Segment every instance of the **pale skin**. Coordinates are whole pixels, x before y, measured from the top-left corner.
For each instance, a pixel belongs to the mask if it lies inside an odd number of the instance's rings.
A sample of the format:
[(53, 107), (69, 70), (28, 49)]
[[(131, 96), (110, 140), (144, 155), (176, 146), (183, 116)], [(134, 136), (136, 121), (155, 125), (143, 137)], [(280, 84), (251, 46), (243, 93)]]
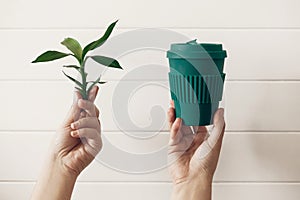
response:
[(168, 156), (170, 164), (169, 169), (173, 182), (172, 200), (210, 200), (211, 198), (213, 176), (216, 169), (220, 153), (225, 128), (224, 115), (224, 109), (218, 109), (214, 116), (213, 130), (209, 133), (205, 126), (193, 127), (185, 126), (180, 118), (175, 119), (175, 111), (173, 102), (171, 102), (171, 106), (168, 112), (168, 116), (170, 129), (169, 154)]
[[(89, 100), (83, 100), (79, 93), (75, 92), (74, 102), (65, 120), (57, 132), (55, 139), (52, 144), (44, 166), (32, 193), (31, 200), (67, 200), (71, 199), (73, 189), (78, 175), (91, 163), (102, 148), (101, 131), (101, 125), (99, 119), (99, 112), (94, 103), (98, 91), (98, 87), (94, 87), (89, 94)], [(192, 200), (196, 199), (207, 200), (211, 200), (211, 190), (212, 180), (217, 164), (221, 148), (225, 125), (223, 115), (223, 109), (220, 109), (215, 113), (213, 130), (209, 137), (206, 127), (193, 127), (195, 135), (189, 127), (184, 126), (180, 118), (175, 119), (175, 112), (173, 104), (169, 110), (168, 115), (170, 130), (169, 155), (170, 164), (169, 168), (173, 182), (172, 200)]]
[(83, 100), (79, 93), (75, 91), (74, 98), (74, 102), (65, 120), (57, 132), (56, 137), (52, 145), (46, 162), (39, 177), (31, 197), (31, 200), (67, 200), (71, 198), (72, 192), (77, 178), (81, 171), (91, 163), (102, 147), (102, 142), (100, 133), (101, 127), (99, 119), (98, 121), (99, 112), (97, 108), (93, 103), (97, 95), (98, 87), (94, 87), (89, 94), (89, 100)]

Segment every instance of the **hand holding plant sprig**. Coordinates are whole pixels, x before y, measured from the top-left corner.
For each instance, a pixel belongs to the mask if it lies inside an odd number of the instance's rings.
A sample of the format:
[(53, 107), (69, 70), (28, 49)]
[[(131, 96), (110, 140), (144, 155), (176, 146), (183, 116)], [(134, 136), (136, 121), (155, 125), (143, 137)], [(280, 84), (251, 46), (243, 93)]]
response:
[(68, 48), (72, 53), (65, 53), (51, 50), (44, 53), (37, 57), (32, 63), (45, 62), (51, 61), (66, 57), (71, 56), (75, 57), (78, 62), (78, 65), (68, 65), (62, 66), (68, 68), (73, 68), (79, 72), (81, 76), (81, 82), (68, 75), (63, 71), (64, 75), (69, 79), (74, 82), (78, 87), (74, 87), (81, 93), (83, 99), (88, 99), (88, 95), (91, 89), (98, 83), (105, 83), (100, 81), (100, 76), (95, 81), (87, 82), (87, 75), (88, 75), (85, 71), (85, 64), (87, 59), (90, 58), (98, 63), (108, 67), (117, 68), (122, 69), (122, 68), (117, 60), (104, 56), (97, 55), (93, 56), (87, 56), (87, 53), (103, 45), (110, 35), (115, 26), (118, 21), (115, 21), (108, 27), (103, 36), (99, 39), (90, 43), (82, 49), (82, 48), (78, 41), (72, 38), (67, 38), (62, 41), (61, 44)]

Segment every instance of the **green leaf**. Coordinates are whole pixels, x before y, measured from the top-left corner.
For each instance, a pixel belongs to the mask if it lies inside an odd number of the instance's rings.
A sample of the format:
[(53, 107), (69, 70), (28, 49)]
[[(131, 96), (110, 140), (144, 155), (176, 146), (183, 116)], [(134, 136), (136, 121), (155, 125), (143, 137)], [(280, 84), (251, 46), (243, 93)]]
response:
[(82, 88), (76, 87), (75, 88), (80, 92), (81, 96), (84, 92)]
[(83, 85), (78, 81), (65, 73), (66, 72), (62, 71), (64, 75), (76, 84), (80, 87), (82, 88)]
[(88, 51), (94, 50), (95, 49), (99, 47), (103, 44), (105, 43), (105, 42), (109, 37), (115, 26), (118, 21), (118, 20), (116, 21), (111, 24), (110, 25), (107, 29), (103, 36), (99, 39), (95, 41), (94, 41), (89, 44), (83, 49), (82, 58), (84, 58)]
[(56, 51), (48, 51), (44, 53), (39, 56), (33, 61), (31, 62), (33, 63), (42, 62), (46, 62), (51, 61), (65, 57), (70, 55), (72, 54), (68, 54)]
[(87, 91), (87, 94), (89, 94), (90, 90), (100, 81), (100, 77), (96, 79), (89, 87)]
[[(100, 81), (97, 83), (102, 84), (108, 83), (105, 81)], [(94, 83), (96, 81), (88, 81), (90, 82), (86, 82), (89, 83)]]
[(98, 63), (106, 66), (111, 67), (122, 69), (122, 68), (117, 60), (115, 60), (115, 59), (103, 56), (91, 56), (92, 59)]
[(79, 92), (83, 92), (84, 91), (80, 88), (75, 86), (75, 87)]
[(79, 66), (73, 65), (65, 65), (62, 67), (69, 68), (73, 68), (77, 70), (81, 69), (80, 68)]
[(72, 38), (65, 38), (64, 41), (61, 42), (61, 44), (65, 46), (72, 52), (79, 62), (81, 62), (82, 58), (82, 48), (78, 41)]
[(84, 90), (78, 87), (75, 87), (79, 92), (81, 94), (82, 98), (85, 94)]

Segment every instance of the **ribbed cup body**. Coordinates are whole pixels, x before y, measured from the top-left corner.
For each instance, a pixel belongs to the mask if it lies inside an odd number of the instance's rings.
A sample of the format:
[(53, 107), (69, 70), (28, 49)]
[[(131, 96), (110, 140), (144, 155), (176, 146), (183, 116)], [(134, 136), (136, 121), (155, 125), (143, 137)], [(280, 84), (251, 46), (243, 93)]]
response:
[(174, 101), (175, 105), (176, 117), (182, 118), (185, 125), (192, 126), (200, 126), (212, 124), (213, 115), (219, 106), (219, 101), (222, 101), (223, 87), (225, 78), (225, 74), (223, 72), (224, 60), (227, 55), (220, 44), (199, 44), (192, 41), (185, 44), (172, 44), (170, 50), (166, 53), (169, 60), (170, 67), (169, 78), (171, 97)]

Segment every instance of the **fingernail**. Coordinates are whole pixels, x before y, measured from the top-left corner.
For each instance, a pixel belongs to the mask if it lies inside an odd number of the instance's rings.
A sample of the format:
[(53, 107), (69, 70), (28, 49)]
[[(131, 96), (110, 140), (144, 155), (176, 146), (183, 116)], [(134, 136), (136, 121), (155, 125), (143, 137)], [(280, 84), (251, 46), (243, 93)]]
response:
[(75, 125), (77, 125), (75, 123), (71, 123), (71, 128), (74, 129), (75, 129)]
[(77, 131), (71, 131), (71, 136), (75, 137), (77, 135)]

